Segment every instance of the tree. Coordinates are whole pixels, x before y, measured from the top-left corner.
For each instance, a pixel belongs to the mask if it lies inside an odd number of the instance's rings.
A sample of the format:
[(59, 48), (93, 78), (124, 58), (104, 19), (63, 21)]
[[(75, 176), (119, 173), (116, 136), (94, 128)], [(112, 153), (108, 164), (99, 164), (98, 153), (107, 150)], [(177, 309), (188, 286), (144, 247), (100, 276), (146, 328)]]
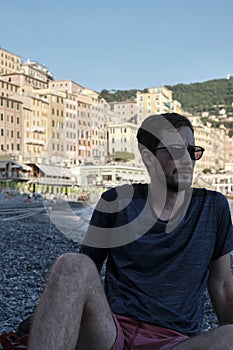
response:
[(135, 159), (133, 158), (135, 157), (133, 153), (127, 152), (123, 152), (117, 151), (112, 157), (114, 161), (125, 162)]

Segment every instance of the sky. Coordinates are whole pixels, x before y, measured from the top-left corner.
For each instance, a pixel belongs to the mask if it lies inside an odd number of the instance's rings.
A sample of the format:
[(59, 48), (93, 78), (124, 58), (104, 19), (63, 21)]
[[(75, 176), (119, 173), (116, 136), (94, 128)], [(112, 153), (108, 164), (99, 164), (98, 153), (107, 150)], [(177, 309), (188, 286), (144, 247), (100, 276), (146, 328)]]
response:
[(46, 66), (54, 75), (56, 80), (63, 79), (71, 80), (85, 87), (90, 88), (99, 92), (104, 89), (111, 91), (117, 90), (140, 89), (165, 85), (187, 84), (215, 79), (226, 78), (228, 74), (233, 75), (233, 0), (227, 0), (216, 1), (210, 0), (84, 0), (42, 0), (38, 1), (26, 0), (9, 0), (0, 2), (0, 47), (21, 56), (23, 61), (30, 59)]

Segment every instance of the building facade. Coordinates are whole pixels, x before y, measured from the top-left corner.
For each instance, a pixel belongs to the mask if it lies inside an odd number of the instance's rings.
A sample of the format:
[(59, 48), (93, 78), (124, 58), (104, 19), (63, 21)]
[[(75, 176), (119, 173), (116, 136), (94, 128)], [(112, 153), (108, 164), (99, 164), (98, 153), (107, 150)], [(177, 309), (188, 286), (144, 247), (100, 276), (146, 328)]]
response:
[[(135, 101), (107, 103), (98, 92), (82, 86), (71, 80), (54, 80), (54, 75), (44, 66), (29, 60), (21, 64), (20, 56), (0, 48), (0, 156), (10, 157), (28, 164), (32, 163), (41, 164), (51, 164), (68, 167), (91, 165), (101, 166), (114, 158), (117, 153), (133, 155), (129, 164), (142, 165), (137, 145), (136, 134), (138, 127), (145, 118), (150, 115), (171, 112), (183, 113), (181, 103), (172, 99), (172, 91), (164, 86), (149, 88), (142, 92), (137, 92)], [(221, 171), (226, 168), (226, 164), (231, 164), (233, 157), (233, 143), (232, 138), (228, 137), (225, 128), (213, 128), (211, 123), (204, 125), (199, 118), (188, 115), (195, 128), (196, 144), (206, 148), (203, 157), (196, 163), (195, 172), (200, 174), (204, 169), (213, 173)]]
[(155, 114), (159, 114), (169, 112), (178, 112), (181, 108), (180, 104), (173, 101), (172, 96), (172, 91), (164, 86), (159, 87), (153, 87), (149, 88), (142, 92), (137, 92), (136, 100), (138, 107), (138, 119), (140, 123), (142, 121), (150, 115)]
[(18, 55), (1, 48), (0, 49), (0, 75), (1, 75), (14, 72), (19, 71), (21, 67), (21, 57)]
[(141, 157), (138, 149), (138, 145), (136, 135), (138, 130), (138, 126), (132, 123), (127, 122), (123, 123), (107, 123), (108, 143), (108, 155), (109, 159), (114, 159), (118, 153), (123, 156), (127, 157), (127, 154), (132, 155), (131, 162), (138, 165), (142, 165)]
[(135, 101), (115, 102), (110, 103), (110, 106), (113, 113), (114, 118), (113, 122), (118, 123), (130, 122), (131, 123), (138, 124), (138, 106), (135, 99)]

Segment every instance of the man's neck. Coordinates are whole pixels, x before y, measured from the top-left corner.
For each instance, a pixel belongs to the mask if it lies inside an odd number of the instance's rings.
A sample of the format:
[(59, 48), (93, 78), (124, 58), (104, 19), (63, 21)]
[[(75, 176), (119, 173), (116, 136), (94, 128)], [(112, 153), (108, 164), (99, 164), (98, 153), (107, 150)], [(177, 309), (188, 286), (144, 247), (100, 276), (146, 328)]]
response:
[(166, 190), (166, 191), (160, 187), (154, 188), (150, 184), (149, 188), (150, 200), (152, 209), (157, 217), (162, 220), (166, 221), (170, 219), (174, 218), (179, 210), (183, 205), (185, 201), (185, 196), (186, 192), (185, 191), (175, 192), (170, 191)]

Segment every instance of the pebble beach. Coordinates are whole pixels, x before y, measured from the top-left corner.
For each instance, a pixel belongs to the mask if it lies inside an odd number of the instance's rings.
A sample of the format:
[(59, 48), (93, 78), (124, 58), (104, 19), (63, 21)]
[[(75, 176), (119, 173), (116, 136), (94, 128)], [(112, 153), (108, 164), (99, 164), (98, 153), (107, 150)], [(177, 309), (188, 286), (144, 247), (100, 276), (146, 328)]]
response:
[[(28, 205), (23, 211), (25, 218), (19, 218), (22, 214), (10, 214), (0, 216), (0, 250), (1, 254), (0, 265), (1, 272), (0, 279), (0, 303), (1, 307), (0, 320), (0, 332), (15, 330), (21, 321), (30, 315), (34, 310), (45, 284), (49, 270), (58, 256), (65, 252), (77, 252), (78, 248), (78, 244), (69, 239), (65, 236), (52, 224), (45, 210), (42, 210), (35, 214), (31, 213), (33, 203), (27, 203)], [(35, 207), (36, 211), (41, 206), (37, 204)]]
[[(12, 209), (10, 205), (0, 205), (0, 250), (1, 254), (0, 265), (1, 272), (0, 279), (0, 303), (1, 307), (0, 318), (0, 332), (16, 330), (20, 322), (32, 314), (37, 304), (46, 282), (49, 270), (59, 255), (66, 252), (78, 252), (79, 243), (75, 242), (64, 235), (57, 227), (52, 224), (46, 211), (43, 207), (43, 203), (24, 203), (22, 210), (19, 215), (16, 209), (16, 204)], [(203, 331), (217, 326), (217, 321), (210, 302), (206, 295), (205, 316), (203, 323)], [(35, 207), (35, 212), (32, 211)]]

